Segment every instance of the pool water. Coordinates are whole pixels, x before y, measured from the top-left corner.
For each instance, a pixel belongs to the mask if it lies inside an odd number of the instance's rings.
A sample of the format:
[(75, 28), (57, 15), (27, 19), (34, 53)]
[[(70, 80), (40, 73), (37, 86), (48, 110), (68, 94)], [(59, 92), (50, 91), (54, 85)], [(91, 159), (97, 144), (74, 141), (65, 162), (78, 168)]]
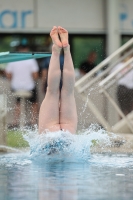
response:
[[(70, 135), (69, 133), (64, 134), (58, 132), (55, 137), (52, 133), (41, 136), (28, 134), (23, 137), (29, 142), (31, 150), (29, 152), (2, 154), (0, 156), (0, 200), (73, 200), (89, 200), (87, 199), (96, 200), (133, 200), (133, 154), (112, 154), (111, 152), (105, 153), (95, 153), (91, 154), (90, 151), (91, 146), (100, 141), (102, 145), (106, 144), (110, 145), (111, 140), (114, 136), (108, 136), (108, 134), (102, 131), (94, 132), (94, 131), (89, 134), (87, 133), (77, 136)], [(53, 150), (49, 155), (48, 144), (52, 145)]]

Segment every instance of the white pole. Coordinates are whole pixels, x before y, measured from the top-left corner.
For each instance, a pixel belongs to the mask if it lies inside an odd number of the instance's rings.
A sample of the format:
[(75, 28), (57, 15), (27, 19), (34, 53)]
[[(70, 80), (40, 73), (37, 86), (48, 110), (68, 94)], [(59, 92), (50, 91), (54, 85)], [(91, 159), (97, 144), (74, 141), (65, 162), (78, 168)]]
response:
[(106, 17), (107, 21), (107, 47), (106, 51), (107, 49), (107, 53), (108, 57), (110, 55), (116, 50), (120, 47), (120, 38), (119, 21), (119, 0), (109, 0), (105, 1), (108, 3), (106, 3), (107, 9), (107, 19)]
[[(106, 48), (107, 56), (109, 56), (118, 49), (119, 49), (120, 45), (120, 39), (119, 22), (119, 0), (106, 0), (106, 13), (107, 17), (106, 18), (107, 36), (107, 44)], [(109, 122), (109, 124), (113, 124), (118, 118), (118, 116), (113, 112), (109, 112), (112, 110), (110, 102), (106, 102), (106, 106), (107, 110), (106, 116)], [(115, 99), (115, 93), (112, 93), (112, 95)], [(113, 58), (118, 60), (119, 54), (118, 57)], [(111, 65), (113, 61), (113, 59), (109, 64)]]

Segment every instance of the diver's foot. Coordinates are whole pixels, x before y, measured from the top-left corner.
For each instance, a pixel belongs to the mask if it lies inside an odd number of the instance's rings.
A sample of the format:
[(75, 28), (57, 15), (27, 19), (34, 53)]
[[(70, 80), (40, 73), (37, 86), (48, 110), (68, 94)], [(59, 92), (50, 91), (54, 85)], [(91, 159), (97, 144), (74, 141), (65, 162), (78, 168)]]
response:
[(52, 39), (54, 45), (58, 47), (56, 48), (60, 48), (61, 49), (62, 48), (62, 44), (59, 38), (58, 31), (57, 27), (55, 26), (53, 26), (53, 28), (50, 33), (50, 35)]
[(68, 31), (60, 26), (58, 26), (58, 31), (62, 44), (63, 48), (64, 48), (69, 46), (68, 39)]

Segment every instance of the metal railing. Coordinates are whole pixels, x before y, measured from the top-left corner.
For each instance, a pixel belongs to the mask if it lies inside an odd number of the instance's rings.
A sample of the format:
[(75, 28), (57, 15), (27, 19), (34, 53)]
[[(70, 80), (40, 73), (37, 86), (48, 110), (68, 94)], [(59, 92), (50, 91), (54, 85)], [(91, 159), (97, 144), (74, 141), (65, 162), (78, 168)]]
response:
[[(121, 54), (126, 50), (133, 45), (133, 38), (131, 39), (117, 50), (104, 60), (88, 73), (82, 77), (82, 78), (77, 81), (76, 80), (75, 86), (77, 89), (79, 93), (81, 93), (93, 84), (94, 80), (90, 85), (90, 83), (86, 83), (88, 84), (82, 87), (81, 88), (81, 84), (82, 84), (87, 80), (92, 77), (100, 71), (102, 71), (104, 67), (110, 64), (114, 59), (115, 58)], [(95, 77), (95, 82), (98, 78), (99, 80), (99, 76), (102, 77), (114, 66), (116, 65), (116, 61), (115, 64), (111, 64), (111, 68), (110, 66), (107, 71), (104, 71), (100, 73), (102, 74), (97, 77)], [(123, 59), (123, 57), (119, 60), (119, 61)], [(130, 54), (132, 51), (131, 49)], [(118, 58), (117, 61), (118, 63)]]
[[(123, 118), (126, 124), (129, 128), (132, 133), (133, 133), (133, 127), (127, 116), (125, 116), (117, 104), (107, 91), (108, 88), (112, 87), (112, 85), (118, 81), (118, 79), (117, 75), (125, 68), (130, 64), (133, 63), (133, 58), (131, 58), (126, 62), (125, 62), (121, 68), (109, 74), (113, 67), (124, 60), (127, 57), (132, 55), (133, 53), (133, 49), (131, 49), (121, 57), (119, 57), (122, 53), (128, 49), (133, 45), (133, 38), (132, 38), (125, 44), (108, 57), (92, 70), (80, 79), (75, 83), (75, 87), (83, 100), (85, 101), (86, 99), (86, 93), (92, 86), (96, 86), (98, 91), (104, 95), (109, 101), (115, 109), (118, 114)], [(112, 126), (110, 124), (105, 118), (91, 99), (89, 97), (88, 106), (89, 108), (96, 117), (100, 123), (101, 124), (102, 124), (104, 128), (110, 131), (112, 130)], [(132, 68), (132, 66), (125, 74), (129, 72)], [(99, 74), (96, 77), (95, 74)], [(120, 79), (123, 76), (119, 76)]]

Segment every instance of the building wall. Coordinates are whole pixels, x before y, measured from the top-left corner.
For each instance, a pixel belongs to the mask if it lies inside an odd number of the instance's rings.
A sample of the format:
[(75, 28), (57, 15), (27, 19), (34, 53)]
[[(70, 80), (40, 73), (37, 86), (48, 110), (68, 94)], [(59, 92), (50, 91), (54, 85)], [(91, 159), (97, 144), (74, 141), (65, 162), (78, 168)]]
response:
[[(68, 29), (70, 33), (106, 33), (106, 0), (46, 0), (22, 0), (24, 1), (18, 0), (0, 0), (0, 32), (27, 32), (48, 33), (53, 25), (62, 25)], [(133, 0), (119, 0), (119, 8), (118, 12), (120, 23), (120, 29), (122, 33), (132, 34), (133, 26), (133, 14), (132, 16)]]
[(0, 31), (9, 31), (13, 30), (18, 31), (39, 32), (43, 32), (48, 33), (51, 28), (54, 24), (57, 25), (62, 25), (67, 28), (72, 32), (89, 32), (90, 30), (95, 32), (99, 31), (103, 31), (104, 27), (104, 21), (103, 10), (104, 12), (103, 0), (93, 0), (95, 1), (89, 0), (52, 0), (46, 1), (48, 0), (22, 0), (24, 1), (16, 0), (1, 0), (0, 7)]

